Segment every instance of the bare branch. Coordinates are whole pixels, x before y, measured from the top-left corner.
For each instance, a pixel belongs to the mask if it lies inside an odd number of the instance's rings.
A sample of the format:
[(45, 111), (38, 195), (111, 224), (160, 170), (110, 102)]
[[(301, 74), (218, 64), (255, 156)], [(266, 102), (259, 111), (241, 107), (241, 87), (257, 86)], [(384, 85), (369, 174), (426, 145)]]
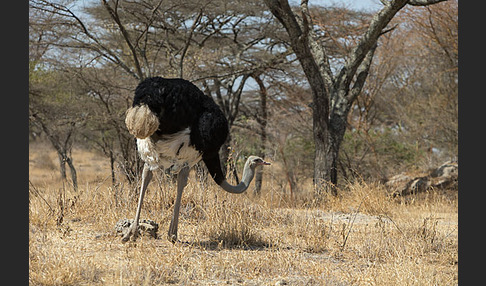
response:
[(380, 37), (381, 36), (390, 32), (394, 30), (398, 27), (398, 24), (396, 24), (392, 27), (384, 30), (380, 33)]
[(414, 6), (424, 6), (431, 5), (442, 2), (446, 1), (448, 0), (409, 0), (408, 4)]
[(54, 46), (81, 49), (88, 49), (97, 53), (105, 59), (119, 66), (135, 78), (139, 78), (138, 74), (134, 73), (131, 68), (110, 49), (100, 42), (100, 40), (93, 34), (89, 30), (83, 21), (69, 8), (63, 5), (41, 0), (37, 2), (35, 1), (31, 2), (31, 7), (37, 10), (47, 12), (53, 15), (58, 15), (62, 17), (74, 19), (74, 23), (68, 23), (73, 27), (80, 29), (80, 32), (86, 36), (92, 42), (86, 41), (81, 41), (78, 39), (72, 39), (80, 44), (76, 45), (75, 43), (49, 43)]
[(356, 71), (365, 57), (375, 44), (385, 28), (398, 11), (404, 7), (407, 4), (408, 0), (392, 0), (385, 5), (373, 18), (368, 29), (358, 44), (353, 50), (345, 65), (341, 70), (336, 79), (336, 83), (340, 85), (341, 89), (347, 88), (356, 74)]
[(305, 20), (303, 24), (309, 26), (306, 32), (308, 33), (308, 41), (316, 62), (318, 64), (321, 75), (322, 74), (327, 87), (330, 88), (334, 83), (334, 78), (330, 67), (329, 58), (326, 53), (324, 46), (317, 40), (318, 38), (316, 34), (312, 28), (314, 24), (313, 23), (312, 18), (309, 12), (308, 5), (308, 0), (302, 0), (301, 4), (302, 16)]
[(369, 73), (369, 71), (372, 61), (377, 45), (375, 44), (371, 50), (368, 53), (358, 69), (357, 74), (357, 76), (352, 88), (349, 93), (347, 97), (348, 97), (348, 102), (352, 103), (354, 101), (361, 91), (365, 83)]
[(105, 8), (109, 13), (113, 20), (115, 21), (119, 28), (132, 54), (132, 55), (137, 73), (138, 79), (140, 80), (144, 78), (144, 77), (138, 58), (136, 50), (133, 45), (131, 41), (128, 33), (123, 24), (122, 24), (118, 14), (117, 7), (118, 9), (118, 1), (115, 2), (115, 7), (114, 9), (108, 4), (106, 0), (102, 0), (103, 4)]
[[(231, 117), (230, 119), (234, 122), (238, 114), (239, 109), (239, 105), (243, 88), (246, 82), (250, 75), (251, 74), (245, 74), (241, 80), (239, 85), (237, 89), (234, 93), (235, 99), (233, 102), (233, 106), (231, 107), (232, 111)], [(231, 121), (230, 126), (232, 123)]]
[(196, 19), (192, 25), (191, 27), (181, 54), (179, 65), (180, 70), (179, 71), (179, 77), (183, 79), (183, 69), (184, 59), (191, 42), (193, 35), (193, 34), (203, 15), (203, 9), (201, 9)]
[(299, 24), (287, 0), (265, 0), (265, 2), (274, 16), (280, 21), (286, 30), (289, 36), (292, 48), (297, 56), (311, 87), (313, 96), (313, 101), (316, 106), (316, 110), (320, 110), (324, 122), (320, 122), (315, 124), (327, 125), (327, 121), (329, 113), (329, 98), (327, 94), (326, 83), (317, 63), (308, 44), (308, 39)]
[[(140, 34), (135, 41), (135, 47), (139, 48), (140, 54), (140, 55), (146, 67), (147, 67), (146, 72), (147, 77), (151, 77), (152, 76), (151, 71), (146, 52), (147, 51), (148, 35), (149, 30), (153, 23), (155, 19), (156, 13), (161, 5), (163, 1), (164, 0), (160, 0), (151, 10), (151, 15), (150, 17), (145, 24), (145, 29)], [(144, 45), (143, 47), (140, 47), (140, 42), (143, 37), (145, 38)]]

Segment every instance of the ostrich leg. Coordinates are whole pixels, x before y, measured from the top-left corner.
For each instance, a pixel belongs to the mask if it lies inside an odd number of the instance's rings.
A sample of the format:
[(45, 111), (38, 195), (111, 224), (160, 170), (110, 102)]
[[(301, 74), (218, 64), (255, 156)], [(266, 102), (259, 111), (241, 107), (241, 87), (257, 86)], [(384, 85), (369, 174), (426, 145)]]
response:
[(178, 223), (181, 200), (183, 190), (187, 184), (188, 177), (190, 169), (186, 164), (181, 170), (178, 175), (177, 180), (177, 194), (173, 212), (173, 216), (170, 225), (168, 233), (168, 239), (173, 243), (177, 242), (177, 237)]
[(152, 177), (152, 172), (147, 164), (144, 164), (142, 175), (142, 182), (138, 204), (135, 218), (133, 223), (130, 227), (129, 229), (123, 237), (122, 240), (123, 243), (127, 242), (130, 238), (130, 236), (132, 237), (132, 241), (135, 241), (139, 234), (138, 230), (141, 208), (145, 192), (148, 185)]

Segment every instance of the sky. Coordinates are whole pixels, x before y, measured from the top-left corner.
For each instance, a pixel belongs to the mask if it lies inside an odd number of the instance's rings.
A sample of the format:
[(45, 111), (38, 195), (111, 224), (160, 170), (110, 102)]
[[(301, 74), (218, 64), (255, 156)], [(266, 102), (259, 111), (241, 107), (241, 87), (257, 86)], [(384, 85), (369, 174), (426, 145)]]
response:
[[(383, 6), (379, 0), (309, 0), (309, 5), (332, 6), (336, 5), (339, 6), (346, 6), (349, 8), (359, 10), (369, 10), (370, 12), (379, 10)], [(83, 6), (87, 3), (93, 2), (93, 0), (80, 0), (76, 1), (83, 3), (79, 6)], [(289, 0), (290, 3), (300, 4), (300, 0)]]
[[(361, 10), (365, 10), (374, 11), (378, 10), (383, 6), (380, 1), (381, 0), (309, 0), (309, 5), (332, 6), (336, 5), (337, 6), (341, 6), (343, 5), (352, 9)], [(289, 2), (295, 2), (300, 3), (300, 1), (298, 0), (292, 0)]]

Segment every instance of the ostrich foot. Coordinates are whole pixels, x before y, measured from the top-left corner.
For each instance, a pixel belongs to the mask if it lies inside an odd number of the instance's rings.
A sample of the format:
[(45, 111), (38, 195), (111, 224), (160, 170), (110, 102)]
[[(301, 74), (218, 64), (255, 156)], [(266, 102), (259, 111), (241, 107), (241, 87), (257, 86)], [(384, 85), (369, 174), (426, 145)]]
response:
[(132, 241), (136, 241), (136, 240), (140, 234), (138, 225), (134, 224), (130, 226), (122, 238), (122, 243), (125, 243), (131, 238)]
[(136, 227), (133, 219), (120, 219), (115, 226), (116, 234), (122, 236), (122, 243), (127, 242), (131, 237), (134, 242), (138, 236), (143, 235), (148, 235), (153, 238), (157, 239), (157, 233), (159, 226), (155, 221), (149, 219), (145, 219), (139, 220), (139, 221)]
[(175, 244), (177, 241), (177, 234), (168, 234), (168, 239), (171, 243)]
[(167, 236), (169, 241), (174, 244), (175, 243), (177, 242), (177, 229), (174, 230), (174, 228), (172, 224), (171, 224), (168, 232), (168, 236)]

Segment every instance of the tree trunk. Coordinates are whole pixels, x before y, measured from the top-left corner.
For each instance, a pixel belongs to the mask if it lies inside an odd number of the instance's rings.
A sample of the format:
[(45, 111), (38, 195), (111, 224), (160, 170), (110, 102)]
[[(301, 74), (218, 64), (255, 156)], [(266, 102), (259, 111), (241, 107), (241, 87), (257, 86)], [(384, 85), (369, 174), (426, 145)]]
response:
[(67, 157), (66, 160), (67, 163), (70, 168), (71, 177), (73, 185), (74, 190), (76, 191), (78, 190), (77, 177), (77, 173), (75, 168), (70, 157)]
[[(260, 90), (260, 114), (256, 116), (260, 129), (260, 144), (258, 154), (262, 159), (265, 159), (265, 148), (267, 137), (266, 129), (267, 123), (268, 112), (267, 111), (267, 90), (262, 80), (259, 75), (253, 75), (254, 80), (256, 81), (259, 86)], [(263, 171), (260, 167), (256, 171), (255, 184), (254, 195), (260, 195), (263, 179)]]
[(293, 170), (292, 169), (289, 165), (285, 154), (283, 145), (278, 149), (281, 156), (286, 177), (288, 185), (289, 185), (289, 191), (290, 199), (293, 204), (294, 201), (294, 195), (296, 188), (296, 182)]
[(331, 117), (330, 124), (331, 127), (329, 131), (328, 142), (328, 147), (326, 157), (328, 169), (331, 185), (330, 190), (333, 195), (337, 195), (337, 183), (338, 173), (337, 175), (338, 168), (338, 164), (339, 152), (341, 144), (343, 140), (346, 129), (346, 125), (347, 113), (343, 117), (335, 115)]
[[(323, 98), (327, 99), (327, 94), (321, 92), (317, 92), (313, 90), (312, 95), (313, 93), (313, 129), (315, 150), (314, 163), (314, 181), (315, 191), (317, 195), (321, 194), (324, 191), (330, 191), (329, 187), (336, 183), (330, 180), (332, 180), (330, 169), (328, 154), (330, 149), (328, 135), (329, 137), (328, 112), (329, 106), (327, 100), (322, 100)], [(330, 181), (333, 184), (329, 184)]]
[(61, 179), (63, 180), (67, 180), (66, 169), (66, 163), (67, 163), (70, 169), (71, 178), (74, 190), (76, 191), (78, 190), (77, 177), (77, 173), (75, 168), (72, 162), (71, 156), (68, 156), (66, 151), (63, 149), (59, 149), (55, 148), (58, 153), (60, 168)]
[(229, 180), (232, 176), (237, 185), (240, 182), (236, 165), (236, 162), (238, 158), (238, 154), (236, 153), (234, 148), (231, 147), (231, 141), (232, 139), (230, 131), (226, 140), (221, 147), (219, 152), (221, 168), (223, 172), (228, 180)]
[(314, 58), (309, 43), (309, 28), (307, 23), (301, 27), (291, 9), (287, 0), (265, 0), (266, 4), (274, 15), (284, 26), (289, 36), (292, 48), (300, 63), (311, 88), (313, 103), (313, 130), (315, 147), (314, 166), (314, 183), (317, 195), (327, 189), (329, 185), (327, 182), (331, 181), (331, 173), (330, 173), (327, 159), (328, 149), (329, 115), (329, 98), (323, 75), (320, 71), (319, 67)]
[(60, 171), (62, 180), (67, 180), (65, 164), (68, 163), (70, 169), (73, 186), (75, 191), (77, 191), (77, 174), (74, 166), (72, 162), (71, 154), (72, 142), (72, 136), (75, 130), (75, 123), (73, 122), (70, 124), (71, 128), (67, 132), (64, 142), (62, 142), (57, 134), (46, 125), (43, 119), (36, 114), (31, 115), (41, 127), (47, 136), (52, 145), (57, 152), (60, 164)]
[(110, 168), (111, 172), (112, 186), (115, 186), (116, 182), (115, 172), (114, 167), (115, 160), (114, 156), (113, 151), (112, 149), (109, 150)]
[(64, 180), (68, 179), (67, 178), (66, 174), (66, 170), (64, 157), (59, 151), (58, 154), (60, 169), (61, 179)]

